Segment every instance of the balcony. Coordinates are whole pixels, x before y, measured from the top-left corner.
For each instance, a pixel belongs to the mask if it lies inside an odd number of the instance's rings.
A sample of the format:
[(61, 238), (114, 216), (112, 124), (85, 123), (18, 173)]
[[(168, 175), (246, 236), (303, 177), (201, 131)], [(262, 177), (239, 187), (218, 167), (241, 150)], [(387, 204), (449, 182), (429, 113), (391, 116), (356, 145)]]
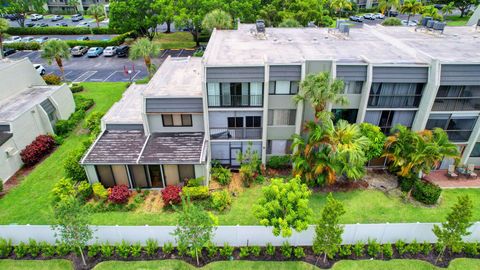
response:
[(440, 98), (436, 98), (431, 111), (476, 111), (480, 110), (480, 97), (442, 97)]
[(238, 128), (231, 128), (221, 127), (219, 128), (210, 128), (210, 134), (211, 140), (229, 140), (252, 139), (262, 139), (262, 128), (250, 128), (246, 127)]
[(455, 142), (466, 142), (469, 140), (472, 130), (446, 130), (446, 132), (448, 135), (450, 141)]
[(208, 95), (208, 106), (211, 107), (263, 107), (263, 95)]

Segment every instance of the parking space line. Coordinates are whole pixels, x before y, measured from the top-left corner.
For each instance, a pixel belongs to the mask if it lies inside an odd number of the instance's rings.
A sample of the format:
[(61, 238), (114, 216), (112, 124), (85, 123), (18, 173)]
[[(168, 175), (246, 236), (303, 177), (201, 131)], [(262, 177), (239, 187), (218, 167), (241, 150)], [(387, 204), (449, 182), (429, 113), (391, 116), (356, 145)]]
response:
[(176, 57), (180, 57), (184, 50), (185, 49), (181, 49), (180, 51), (176, 56)]
[(164, 51), (160, 57), (161, 58), (163, 58), (165, 55), (169, 50), (167, 49), (165, 50)]
[(105, 82), (116, 73), (121, 71), (115, 71), (113, 72), (102, 81)]
[(137, 71), (134, 76), (133, 76), (131, 80), (133, 81), (135, 78), (140, 72), (141, 71)]
[(96, 71), (87, 71), (85, 72), (75, 79), (72, 81), (77, 82), (83, 82), (96, 73), (98, 72)]

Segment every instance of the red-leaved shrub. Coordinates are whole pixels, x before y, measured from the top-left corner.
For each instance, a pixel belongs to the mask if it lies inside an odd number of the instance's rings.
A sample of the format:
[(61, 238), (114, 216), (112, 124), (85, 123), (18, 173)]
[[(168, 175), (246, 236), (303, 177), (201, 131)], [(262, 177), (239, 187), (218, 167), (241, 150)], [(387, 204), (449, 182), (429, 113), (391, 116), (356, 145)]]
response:
[(166, 207), (171, 205), (178, 204), (181, 202), (181, 197), (180, 195), (181, 191), (182, 191), (180, 187), (170, 185), (161, 191), (162, 197), (163, 202)]
[(28, 145), (21, 151), (20, 155), (23, 162), (28, 166), (32, 166), (39, 162), (42, 158), (48, 154), (54, 149), (55, 145), (55, 141), (52, 136), (48, 135), (39, 135), (32, 143)]
[(119, 186), (114, 186), (114, 187), (110, 189), (109, 195), (108, 197), (109, 201), (110, 201), (117, 204), (123, 204), (127, 202), (129, 197), (130, 197), (131, 193), (127, 186), (125, 185), (117, 185)]

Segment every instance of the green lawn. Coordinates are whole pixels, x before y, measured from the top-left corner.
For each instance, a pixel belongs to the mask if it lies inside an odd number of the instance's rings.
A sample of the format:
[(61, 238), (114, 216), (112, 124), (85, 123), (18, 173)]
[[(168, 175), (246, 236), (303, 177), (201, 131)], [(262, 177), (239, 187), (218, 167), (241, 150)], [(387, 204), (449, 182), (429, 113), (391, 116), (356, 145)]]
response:
[[(21, 183), (21, 184), (12, 190), (4, 197), (0, 199), (0, 224), (10, 224), (14, 223), (21, 224), (51, 224), (53, 214), (50, 202), (50, 192), (53, 186), (64, 174), (62, 165), (64, 156), (71, 150), (80, 145), (87, 136), (79, 134), (74, 131), (56, 151), (34, 169)], [(85, 91), (78, 94), (89, 98), (93, 98), (96, 103), (95, 107), (89, 112), (98, 111), (106, 112), (114, 103), (119, 100), (125, 88), (126, 83), (84, 83)]]
[(458, 15), (456, 16), (448, 16), (445, 20), (448, 26), (465, 26), (468, 21), (470, 17), (467, 16), (461, 17)]
[(154, 41), (158, 44), (159, 44), (162, 49), (175, 49), (194, 48), (196, 45), (190, 32), (176, 32), (174, 33), (157, 33), (155, 38)]
[(0, 269), (11, 270), (70, 270), (74, 269), (72, 262), (68, 260), (59, 259), (57, 260), (15, 260), (5, 259), (0, 261)]

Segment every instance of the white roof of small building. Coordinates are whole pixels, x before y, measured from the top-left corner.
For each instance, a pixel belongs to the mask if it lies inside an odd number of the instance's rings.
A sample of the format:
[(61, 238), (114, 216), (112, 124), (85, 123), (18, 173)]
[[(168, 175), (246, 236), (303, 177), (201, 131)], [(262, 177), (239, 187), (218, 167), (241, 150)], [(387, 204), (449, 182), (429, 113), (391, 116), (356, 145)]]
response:
[(142, 110), (143, 94), (147, 86), (146, 84), (139, 84), (133, 83), (123, 94), (121, 100), (115, 103), (104, 116), (103, 119), (107, 124), (139, 124), (143, 123), (142, 114), (141, 116)]

